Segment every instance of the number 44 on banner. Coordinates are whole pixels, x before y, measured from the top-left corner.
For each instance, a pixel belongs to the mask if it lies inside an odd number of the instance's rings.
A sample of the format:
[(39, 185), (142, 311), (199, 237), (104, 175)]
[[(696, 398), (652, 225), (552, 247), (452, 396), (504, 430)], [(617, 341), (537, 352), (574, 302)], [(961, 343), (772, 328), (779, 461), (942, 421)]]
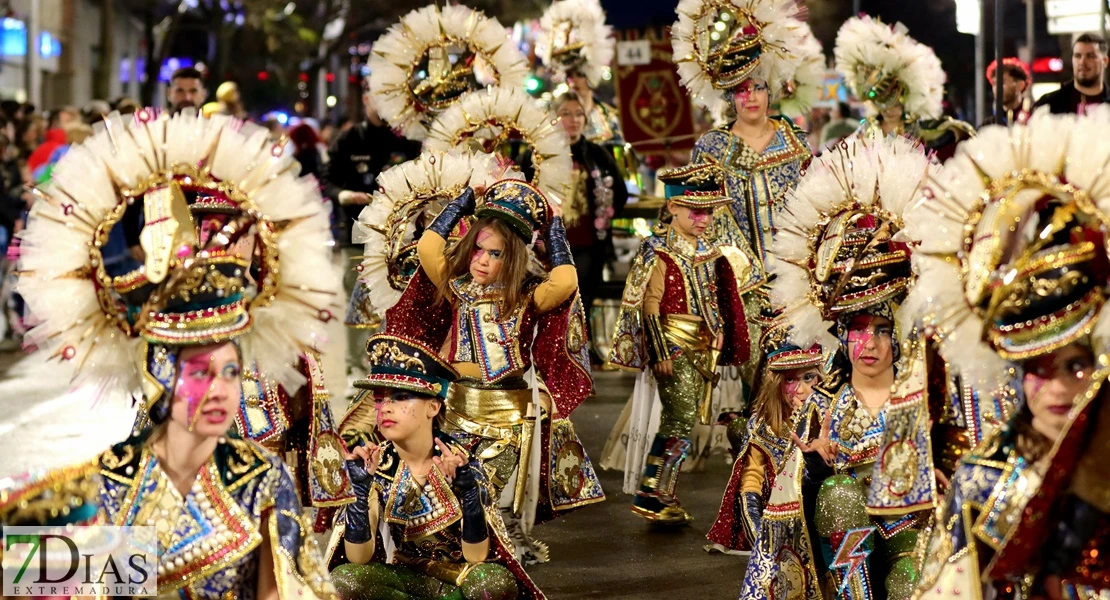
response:
[(618, 41), (617, 46), (617, 64), (621, 66), (636, 66), (649, 64), (651, 61), (651, 42), (648, 40), (635, 40), (631, 41)]

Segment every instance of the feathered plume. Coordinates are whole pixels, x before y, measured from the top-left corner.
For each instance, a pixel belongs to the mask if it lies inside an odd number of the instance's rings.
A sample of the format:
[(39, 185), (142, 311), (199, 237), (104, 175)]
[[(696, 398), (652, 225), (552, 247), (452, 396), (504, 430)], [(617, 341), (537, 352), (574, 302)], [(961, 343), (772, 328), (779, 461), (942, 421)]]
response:
[(836, 68), (857, 97), (867, 101), (868, 83), (891, 78), (901, 83), (905, 88), (904, 108), (908, 114), (927, 119), (940, 117), (943, 110), (942, 102), (946, 75), (939, 60), (931, 48), (918, 42), (909, 36), (907, 28), (901, 23), (889, 26), (867, 16), (850, 18), (839, 30), (834, 49)]
[(532, 183), (550, 200), (559, 202), (567, 196), (573, 167), (568, 138), (553, 116), (522, 89), (499, 87), (491, 87), (486, 90), (467, 94), (460, 102), (443, 113), (431, 124), (425, 150), (446, 152), (457, 146), (473, 141), (480, 143), (486, 151), (496, 152), (503, 142), (515, 137), (521, 137), (531, 149), (536, 172)]
[[(991, 281), (1001, 276), (1002, 257), (992, 249), (995, 242), (1012, 243), (1013, 232), (991, 230), (992, 216), (1002, 209), (1017, 215), (1028, 211), (1045, 196), (1041, 184), (1074, 187), (1092, 198), (1103, 223), (1110, 214), (1110, 178), (1107, 171), (1110, 155), (1105, 139), (1110, 127), (1110, 108), (1101, 107), (1087, 117), (1059, 116), (1040, 110), (1025, 124), (985, 127), (975, 138), (960, 145), (955, 156), (928, 183), (924, 197), (910, 209), (906, 219), (921, 238), (921, 249), (913, 258), (919, 277), (903, 308), (910, 316), (935, 327), (940, 340), (939, 350), (948, 365), (979, 390), (991, 390), (1007, 381), (1009, 364), (983, 338), (988, 325), (978, 306)], [(990, 187), (1001, 185), (1018, 186), (1016, 176), (1038, 182), (1024, 187), (1004, 204), (996, 198), (985, 201)], [(1110, 326), (1106, 307), (1102, 308), (1093, 332), (1096, 349), (1110, 350)]]
[(261, 370), (293, 393), (304, 380), (295, 367), (300, 353), (323, 345), (324, 323), (333, 317), (341, 287), (339, 274), (331, 262), (331, 239), (327, 212), (314, 178), (296, 176), (300, 169), (293, 157), (271, 142), (265, 129), (223, 117), (201, 118), (192, 110), (172, 116), (144, 108), (132, 119), (114, 113), (96, 127), (96, 133), (82, 144), (73, 146), (55, 167), (50, 181), (41, 190), (23, 234), (19, 290), (41, 323), (28, 334), (37, 344), (76, 365), (74, 385), (96, 384), (104, 394), (132, 395), (140, 389), (145, 347), (128, 323), (123, 303), (112, 292), (99, 249), (130, 199), (139, 202), (148, 187), (199, 170), (201, 178), (210, 176), (232, 195), (246, 197), (242, 207), (259, 217), (257, 226), (273, 230), (273, 269), (267, 271), (270, 292), (251, 301), (252, 330), (238, 339), (246, 364), (256, 360)]
[[(606, 16), (598, 0), (556, 0), (544, 13), (540, 22), (541, 31), (536, 37), (536, 53), (546, 65), (561, 71), (575, 65), (583, 72), (592, 87), (598, 85), (606, 68), (611, 64), (615, 53), (615, 40), (612, 36), (612, 28), (606, 24)], [(581, 63), (576, 65), (567, 64), (568, 60)]]
[(433, 74), (425, 72), (426, 77), (445, 77), (452, 86), (462, 86), (451, 94), (456, 102), (463, 91), (474, 90), (475, 86), (500, 85), (510, 88), (522, 87), (528, 74), (526, 58), (510, 40), (506, 29), (495, 19), (462, 5), (435, 6), (429, 5), (408, 13), (373, 45), (369, 61), (369, 90), (375, 107), (383, 119), (409, 139), (424, 140), (430, 122), (443, 108), (424, 105), (413, 92), (413, 83), (430, 50), (448, 43), (463, 47), (474, 60), (472, 65), (465, 55), (462, 60), (437, 66), (450, 72)]
[(868, 213), (879, 216), (893, 224), (894, 236), (902, 226), (902, 215), (917, 196), (928, 172), (935, 167), (919, 146), (903, 138), (877, 138), (853, 138), (842, 143), (834, 150), (814, 160), (797, 187), (787, 195), (787, 202), (776, 223), (778, 230), (770, 249), (769, 266), (776, 277), (771, 288), (771, 302), (791, 327), (790, 338), (795, 345), (805, 348), (818, 342), (826, 353), (835, 351), (839, 343), (830, 331), (835, 325), (826, 307), (837, 299), (823, 297), (828, 292), (814, 278), (814, 266), (817, 261), (817, 247), (831, 221), (839, 214), (849, 211)]

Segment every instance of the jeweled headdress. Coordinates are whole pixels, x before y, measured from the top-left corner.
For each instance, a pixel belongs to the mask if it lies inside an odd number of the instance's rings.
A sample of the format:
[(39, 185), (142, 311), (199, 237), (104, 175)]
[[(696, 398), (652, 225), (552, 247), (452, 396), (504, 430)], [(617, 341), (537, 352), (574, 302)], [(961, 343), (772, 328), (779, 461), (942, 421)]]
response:
[(469, 94), (461, 101), (444, 112), (430, 125), (425, 150), (447, 152), (459, 145), (473, 149), (476, 144), (482, 151), (501, 154), (508, 158), (507, 146), (514, 140), (523, 141), (532, 151), (535, 173), (532, 183), (547, 197), (557, 202), (567, 197), (573, 166), (568, 138), (551, 113), (542, 107), (521, 88), (493, 87)]
[(463, 5), (430, 5), (408, 13), (373, 45), (369, 61), (369, 90), (376, 108), (383, 119), (409, 139), (423, 140), (434, 117), (457, 103), (465, 94), (489, 85), (501, 85), (514, 89), (522, 87), (528, 73), (525, 57), (509, 38), (507, 30), (498, 21)]
[(355, 382), (354, 387), (361, 389), (389, 389), (404, 390), (431, 397), (445, 399), (450, 385), (459, 376), (454, 368), (446, 361), (440, 357), (438, 352), (420, 342), (386, 334), (378, 334), (371, 337), (367, 344), (367, 359), (371, 368), (366, 377)]
[[(166, 373), (158, 373), (156, 359), (176, 347), (237, 339), (245, 365), (256, 361), (261, 371), (292, 393), (304, 380), (296, 368), (299, 355), (321, 343), (324, 323), (332, 318), (341, 282), (332, 263), (328, 216), (315, 179), (298, 177), (299, 166), (282, 144), (270, 143), (266, 129), (219, 116), (203, 119), (190, 110), (171, 116), (143, 108), (132, 118), (111, 114), (85, 143), (72, 147), (56, 165), (51, 180), (39, 190), (23, 238), (19, 290), (41, 323), (29, 334), (36, 343), (76, 365), (75, 384), (94, 383), (102, 392), (143, 393), (149, 406), (161, 395)], [(140, 269), (112, 277), (108, 242), (132, 203), (140, 207), (145, 221), (139, 239), (146, 256)]]
[(772, 371), (783, 371), (797, 369), (804, 369), (824, 366), (825, 360), (821, 346), (814, 344), (804, 349), (799, 347), (790, 341), (789, 330), (789, 325), (783, 318), (768, 318), (761, 335), (760, 342), (765, 358), (764, 367)]
[(801, 18), (803, 14), (802, 5), (794, 0), (682, 0), (677, 7), (678, 19), (671, 28), (673, 58), (683, 84), (691, 95), (694, 102), (716, 114), (722, 114), (729, 101), (727, 93), (749, 78), (757, 78), (767, 82), (774, 92), (785, 82), (792, 80), (802, 58), (797, 52), (802, 43)]
[(921, 277), (902, 310), (936, 329), (940, 351), (947, 364), (973, 385), (985, 390), (1006, 380), (1010, 361), (1020, 361), (1050, 352), (1093, 334), (1096, 352), (1104, 352), (1110, 336), (1110, 319), (1101, 318), (1110, 274), (1105, 239), (1110, 223), (1110, 180), (1106, 178), (1110, 152), (1104, 141), (1110, 128), (1110, 109), (1102, 108), (1085, 118), (1038, 113), (1025, 124), (985, 128), (979, 137), (961, 145), (944, 169), (930, 179), (923, 198), (906, 216), (914, 231), (920, 231), (921, 247), (913, 261)]
[(813, 161), (796, 189), (787, 194), (787, 202), (777, 222), (778, 230), (770, 250), (770, 270), (775, 277), (771, 285), (771, 303), (790, 327), (790, 340), (803, 349), (817, 342), (828, 353), (840, 346), (831, 330), (840, 318), (901, 300), (911, 282), (910, 249), (903, 232), (903, 213), (918, 193), (933, 165), (920, 147), (907, 139), (867, 137), (849, 139)]
[(872, 103), (878, 110), (900, 102), (907, 114), (922, 118), (939, 118), (942, 113), (943, 90), (946, 79), (946, 74), (932, 49), (909, 36), (907, 27), (900, 23), (890, 26), (873, 19), (869, 16), (851, 18), (842, 25), (836, 39), (834, 52), (836, 68), (856, 97)]
[(484, 189), (496, 182), (513, 176), (522, 177), (519, 173), (509, 173), (511, 165), (495, 156), (481, 152), (472, 154), (456, 148), (450, 152), (426, 151), (417, 158), (382, 172), (377, 179), (379, 188), (374, 194), (372, 202), (361, 212), (352, 233), (353, 242), (365, 244), (364, 258), (356, 269), (371, 292), (369, 298), (373, 310), (379, 314), (396, 304), (419, 264), (416, 254), (417, 234), (430, 224), (445, 203), (455, 198), (467, 187)]
[(724, 175), (714, 163), (693, 163), (688, 165), (662, 170), (657, 174), (657, 178), (664, 183), (665, 198), (669, 201), (684, 206), (697, 209), (702, 208), (711, 208), (731, 203), (732, 199), (722, 185), (721, 180)]
[(524, 181), (510, 179), (495, 183), (486, 190), (475, 211), (475, 216), (480, 219), (486, 217), (498, 219), (504, 222), (528, 244), (533, 243), (538, 235), (551, 220), (551, 209), (545, 196), (534, 186)]
[(543, 62), (564, 77), (567, 71), (575, 70), (584, 74), (592, 87), (598, 85), (606, 68), (610, 66), (615, 54), (615, 40), (612, 36), (612, 28), (605, 23), (606, 17), (598, 0), (556, 0), (544, 13), (540, 22), (541, 30), (536, 38), (536, 52)]
[(826, 59), (821, 44), (813, 34), (808, 24), (802, 22), (800, 26), (801, 32), (801, 41), (797, 51), (800, 58), (798, 66), (791, 79), (785, 82), (781, 96), (778, 102), (780, 112), (789, 117), (794, 118), (805, 115), (820, 99), (823, 92), (826, 69)]

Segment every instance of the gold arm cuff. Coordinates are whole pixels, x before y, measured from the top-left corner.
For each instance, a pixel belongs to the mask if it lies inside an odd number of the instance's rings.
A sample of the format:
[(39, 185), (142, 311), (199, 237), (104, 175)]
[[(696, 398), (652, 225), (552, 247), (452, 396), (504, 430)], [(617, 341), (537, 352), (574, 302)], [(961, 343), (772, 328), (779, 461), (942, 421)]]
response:
[(670, 355), (666, 341), (664, 336), (662, 323), (660, 315), (654, 314), (644, 314), (644, 328), (647, 350), (650, 362), (657, 363), (670, 359)]

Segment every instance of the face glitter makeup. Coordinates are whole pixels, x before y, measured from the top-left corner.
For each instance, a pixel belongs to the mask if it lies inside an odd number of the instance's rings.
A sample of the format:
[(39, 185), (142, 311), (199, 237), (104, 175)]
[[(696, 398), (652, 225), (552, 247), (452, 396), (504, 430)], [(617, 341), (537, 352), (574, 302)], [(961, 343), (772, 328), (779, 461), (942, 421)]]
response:
[(179, 376), (176, 387), (178, 396), (184, 398), (187, 403), (187, 413), (190, 431), (194, 430), (204, 404), (207, 400), (212, 390), (216, 377), (214, 370), (214, 352), (206, 352), (182, 360)]

